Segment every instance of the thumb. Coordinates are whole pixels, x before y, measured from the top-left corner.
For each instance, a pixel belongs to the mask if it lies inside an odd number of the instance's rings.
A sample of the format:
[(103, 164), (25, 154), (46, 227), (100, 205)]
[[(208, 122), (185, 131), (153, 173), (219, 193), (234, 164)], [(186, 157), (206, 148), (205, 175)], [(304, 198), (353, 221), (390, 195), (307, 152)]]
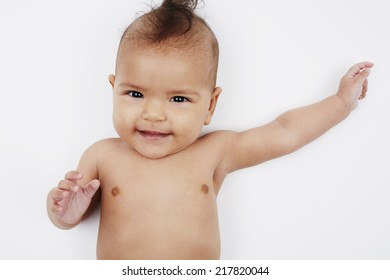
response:
[(99, 188), (100, 184), (100, 181), (96, 179), (95, 179), (91, 181), (82, 188), (85, 195), (86, 195), (90, 198), (94, 197), (93, 196)]

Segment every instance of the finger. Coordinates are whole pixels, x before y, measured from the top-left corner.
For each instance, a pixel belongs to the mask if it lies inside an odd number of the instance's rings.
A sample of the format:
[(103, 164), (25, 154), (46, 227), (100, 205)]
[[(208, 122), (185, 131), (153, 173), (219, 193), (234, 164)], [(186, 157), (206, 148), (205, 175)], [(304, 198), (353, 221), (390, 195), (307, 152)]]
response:
[(51, 210), (52, 212), (58, 215), (62, 212), (63, 208), (59, 206), (55, 205), (52, 205)]
[(94, 197), (93, 196), (99, 188), (100, 184), (100, 181), (96, 179), (91, 181), (88, 184), (83, 187), (84, 194), (88, 196), (90, 198)]
[(368, 87), (368, 79), (364, 79), (366, 80), (364, 81), (362, 86), (363, 90), (363, 91), (367, 91)]
[(52, 190), (54, 191), (50, 192), (50, 196), (52, 199), (51, 203), (50, 204), (50, 210), (54, 213), (58, 215), (63, 209), (61, 202), (63, 201), (62, 198), (58, 198), (58, 196), (54, 193), (58, 190)]
[(65, 174), (65, 179), (68, 180), (72, 180), (76, 181), (81, 179), (83, 177), (82, 174), (76, 171), (70, 171)]
[(52, 205), (51, 210), (55, 215), (62, 216), (64, 214), (64, 210), (65, 208), (61, 206), (56, 205)]
[(51, 194), (51, 198), (55, 201), (58, 201), (62, 199), (67, 197), (68, 196), (70, 192), (66, 190), (58, 189), (60, 188), (56, 188), (52, 190), (50, 194)]
[(361, 62), (359, 63), (354, 65), (348, 70), (347, 75), (348, 77), (352, 78), (359, 74), (362, 70), (367, 70), (375, 65), (371, 62)]
[(61, 180), (58, 184), (58, 188), (62, 190), (66, 190), (76, 192), (80, 190), (80, 188), (75, 181), (67, 180)]
[(368, 80), (366, 79), (363, 84), (362, 87), (362, 93), (359, 98), (360, 100), (365, 98), (366, 97), (366, 93), (368, 88)]

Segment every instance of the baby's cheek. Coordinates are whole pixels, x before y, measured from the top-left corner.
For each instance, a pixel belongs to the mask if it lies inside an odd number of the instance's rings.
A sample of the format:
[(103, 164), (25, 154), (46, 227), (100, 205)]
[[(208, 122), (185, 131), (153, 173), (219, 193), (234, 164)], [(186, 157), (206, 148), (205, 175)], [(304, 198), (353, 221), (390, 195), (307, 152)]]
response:
[(133, 125), (132, 118), (120, 110), (115, 111), (114, 109), (113, 120), (114, 127), (118, 134), (120, 135), (127, 132), (128, 133)]
[(186, 140), (186, 141), (191, 143), (195, 141), (199, 138), (203, 126), (204, 125), (200, 126), (197, 124), (193, 124), (190, 126), (188, 126), (183, 129), (183, 134)]

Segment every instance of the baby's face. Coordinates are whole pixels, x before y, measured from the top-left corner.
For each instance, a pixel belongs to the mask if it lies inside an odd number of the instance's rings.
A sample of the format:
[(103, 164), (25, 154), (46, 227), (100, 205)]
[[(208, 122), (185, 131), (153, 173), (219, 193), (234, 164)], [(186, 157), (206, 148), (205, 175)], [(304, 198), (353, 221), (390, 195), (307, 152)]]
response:
[(148, 47), (146, 48), (134, 48), (130, 51), (122, 50), (118, 57), (116, 77), (110, 75), (110, 81), (113, 86), (114, 94), (114, 126), (121, 139), (127, 143), (140, 154), (148, 158), (161, 158), (173, 154), (186, 148), (194, 142), (199, 136), (203, 125), (210, 122), (221, 88), (213, 88), (212, 73), (212, 63), (206, 59), (201, 59), (187, 52), (174, 49), (162, 51)]

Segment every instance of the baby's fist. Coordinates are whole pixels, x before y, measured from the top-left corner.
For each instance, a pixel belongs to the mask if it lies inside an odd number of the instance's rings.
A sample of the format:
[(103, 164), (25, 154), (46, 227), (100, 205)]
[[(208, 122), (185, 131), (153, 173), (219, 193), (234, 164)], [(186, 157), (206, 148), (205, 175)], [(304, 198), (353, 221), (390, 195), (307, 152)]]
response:
[(340, 84), (337, 94), (342, 100), (349, 111), (353, 110), (357, 107), (359, 99), (363, 99), (366, 95), (367, 90), (368, 86), (368, 81), (367, 79), (370, 73), (370, 69), (374, 64), (370, 62), (361, 62), (351, 67), (347, 73), (342, 77)]

